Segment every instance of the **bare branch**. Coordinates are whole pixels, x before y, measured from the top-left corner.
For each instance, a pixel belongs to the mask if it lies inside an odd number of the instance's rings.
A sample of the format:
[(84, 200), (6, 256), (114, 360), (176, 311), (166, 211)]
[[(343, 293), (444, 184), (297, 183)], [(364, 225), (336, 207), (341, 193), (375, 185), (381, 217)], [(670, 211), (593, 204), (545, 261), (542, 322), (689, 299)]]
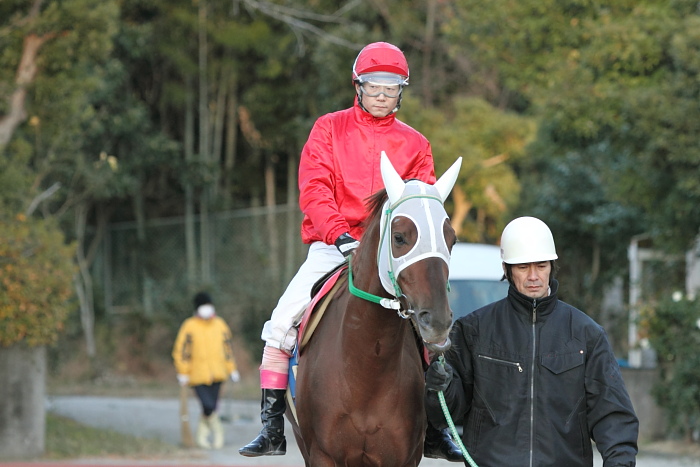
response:
[(361, 1), (355, 0), (349, 2), (342, 8), (333, 14), (329, 15), (319, 14), (305, 10), (296, 9), (264, 1), (252, 0), (244, 0), (245, 3), (255, 9), (261, 11), (270, 12), (274, 11), (278, 14), (301, 19), (312, 20), (322, 22), (342, 24), (347, 24), (347, 21), (342, 16), (345, 12), (359, 5)]
[(9, 99), (9, 112), (0, 118), (0, 148), (4, 147), (9, 141), (17, 126), (26, 119), (25, 101), (27, 90), (27, 86), (32, 83), (36, 75), (37, 69), (37, 55), (40, 48), (46, 41), (54, 36), (54, 34), (48, 34), (41, 36), (34, 34), (29, 34), (24, 38), (22, 56), (17, 70), (15, 83), (16, 87)]
[(56, 191), (60, 189), (61, 185), (60, 181), (53, 184), (53, 185), (33, 199), (26, 211), (26, 215), (27, 217), (31, 216), (38, 206), (43, 200), (47, 199), (53, 195)]
[(284, 22), (292, 28), (297, 36), (297, 40), (302, 44), (299, 47), (300, 53), (304, 52), (303, 39), (297, 30), (305, 31), (316, 35), (329, 42), (355, 50), (359, 49), (364, 45), (349, 41), (325, 31), (321, 28), (310, 23), (309, 20), (327, 23), (345, 24), (346, 20), (340, 16), (350, 9), (360, 4), (360, 2), (356, 0), (349, 2), (334, 14), (330, 15), (317, 14), (312, 12), (282, 6), (263, 1), (253, 0), (243, 0), (246, 6), (252, 9)]

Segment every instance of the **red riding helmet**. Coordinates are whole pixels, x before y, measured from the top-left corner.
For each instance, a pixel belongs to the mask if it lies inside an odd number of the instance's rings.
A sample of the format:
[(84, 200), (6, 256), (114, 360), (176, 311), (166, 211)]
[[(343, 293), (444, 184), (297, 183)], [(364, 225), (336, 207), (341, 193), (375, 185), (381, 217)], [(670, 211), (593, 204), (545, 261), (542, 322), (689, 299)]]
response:
[(353, 66), (353, 81), (359, 80), (360, 75), (376, 72), (384, 72), (391, 73), (403, 76), (406, 79), (404, 84), (408, 84), (409, 70), (407, 61), (403, 53), (398, 47), (386, 42), (376, 42), (368, 45), (363, 48), (358, 55)]

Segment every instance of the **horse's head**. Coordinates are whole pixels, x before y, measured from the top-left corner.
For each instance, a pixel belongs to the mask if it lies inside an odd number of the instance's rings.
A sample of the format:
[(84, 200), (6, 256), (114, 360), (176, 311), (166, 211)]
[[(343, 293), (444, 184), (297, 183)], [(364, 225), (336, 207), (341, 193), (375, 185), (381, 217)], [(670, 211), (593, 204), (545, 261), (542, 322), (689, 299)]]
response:
[(385, 290), (401, 300), (403, 313), (410, 316), (416, 324), (422, 339), (430, 351), (445, 352), (450, 346), (449, 334), (452, 323), (452, 315), (447, 296), (448, 267), (451, 249), (457, 239), (443, 205), (455, 182), (461, 165), (461, 157), (433, 186), (417, 180), (404, 182), (393, 167), (386, 154), (382, 152), (381, 171), (388, 198), (383, 207), (380, 228), (381, 233), (378, 249), (378, 265), (380, 279)]

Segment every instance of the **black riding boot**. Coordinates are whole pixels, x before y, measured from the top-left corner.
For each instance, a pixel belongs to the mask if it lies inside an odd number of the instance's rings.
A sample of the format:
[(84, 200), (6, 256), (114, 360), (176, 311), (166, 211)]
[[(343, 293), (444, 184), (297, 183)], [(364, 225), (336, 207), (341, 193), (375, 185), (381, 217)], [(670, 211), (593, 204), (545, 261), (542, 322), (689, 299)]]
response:
[(262, 389), (261, 414), (261, 419), (263, 427), (258, 436), (251, 442), (238, 450), (240, 454), (247, 457), (254, 457), (266, 455), (284, 455), (286, 452), (286, 439), (284, 435), (284, 414), (286, 409), (285, 396), (286, 390), (280, 389)]
[(462, 453), (458, 446), (454, 443), (449, 433), (449, 429), (438, 430), (428, 423), (424, 445), (424, 457), (430, 458), (443, 459), (453, 462), (463, 462), (464, 460)]

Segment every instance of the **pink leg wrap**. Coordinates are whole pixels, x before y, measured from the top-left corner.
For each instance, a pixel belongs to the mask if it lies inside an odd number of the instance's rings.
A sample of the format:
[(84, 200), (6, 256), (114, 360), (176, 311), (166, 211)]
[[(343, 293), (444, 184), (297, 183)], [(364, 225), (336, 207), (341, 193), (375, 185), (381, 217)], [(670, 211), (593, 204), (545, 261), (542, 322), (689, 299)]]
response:
[(261, 389), (286, 389), (288, 384), (289, 356), (281, 350), (269, 346), (265, 346), (260, 367), (260, 375)]

